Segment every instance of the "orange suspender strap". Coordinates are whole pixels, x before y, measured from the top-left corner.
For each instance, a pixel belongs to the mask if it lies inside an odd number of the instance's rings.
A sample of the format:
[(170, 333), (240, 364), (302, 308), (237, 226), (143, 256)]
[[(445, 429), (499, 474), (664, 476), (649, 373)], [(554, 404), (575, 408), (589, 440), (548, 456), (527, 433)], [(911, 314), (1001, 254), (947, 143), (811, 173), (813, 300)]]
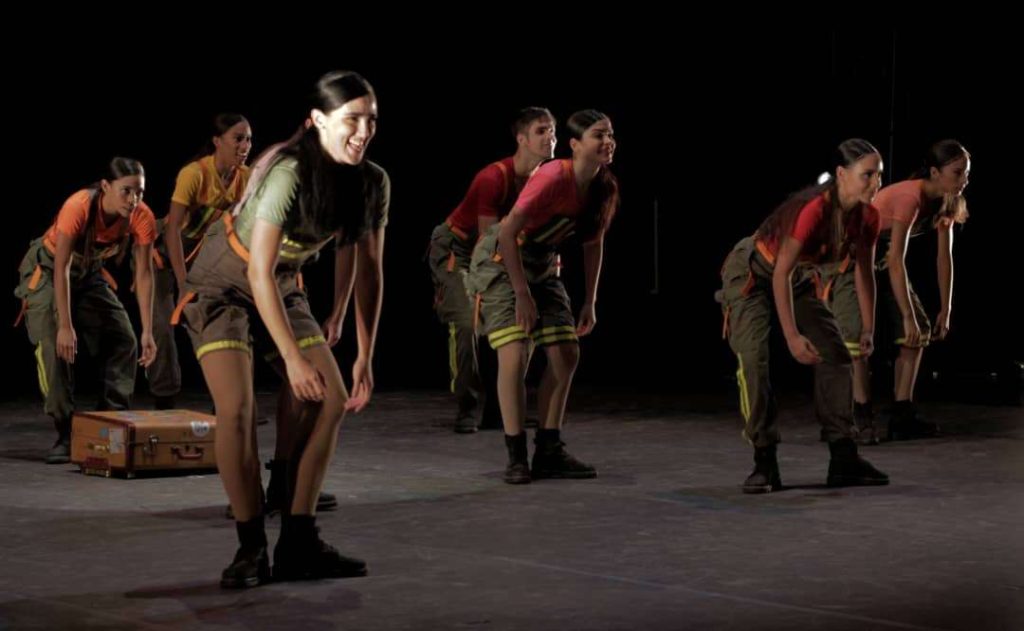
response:
[(164, 270), (166, 265), (163, 258), (154, 246), (151, 251), (151, 255), (153, 262), (155, 268), (159, 270)]
[(184, 307), (195, 298), (197, 294), (192, 291), (188, 291), (179, 301), (175, 309), (172, 314), (170, 321), (171, 325), (175, 326), (179, 324)]
[(100, 267), (100, 273), (103, 278), (114, 291), (117, 291), (118, 287), (118, 284), (110, 273), (105, 267)]
[[(819, 297), (822, 302), (827, 302), (829, 297), (832, 286), (836, 278), (840, 275), (844, 273), (849, 269), (851, 262), (851, 258), (848, 254), (840, 264), (836, 272), (820, 290)], [(816, 283), (820, 282), (817, 275), (815, 277)]]
[[(729, 320), (731, 312), (731, 305), (727, 305), (724, 309), (723, 314), (722, 339), (727, 339), (730, 331)], [(755, 278), (753, 272), (748, 272), (747, 280), (744, 287), (741, 291), (741, 296), (747, 297), (755, 284)]]
[(224, 213), (223, 218), (226, 228), (229, 245), (235, 253), (247, 263), (250, 259), (248, 250), (238, 238), (233, 226), (233, 216), (229, 213)]
[(758, 251), (772, 267), (775, 265), (775, 256), (770, 250), (765, 242), (760, 239), (756, 239), (756, 247)]
[(188, 255), (185, 259), (186, 265), (190, 263), (197, 255), (199, 251), (205, 242), (206, 237), (204, 233), (200, 240), (194, 248)]
[[(42, 276), (42, 266), (37, 265), (34, 270), (27, 287), (29, 290), (33, 290), (37, 287)], [(22, 321), (27, 310), (28, 304), (27, 298), (23, 298), (21, 308), (17, 317), (13, 325), (16, 328)]]
[(494, 165), (498, 168), (502, 175), (503, 185), (503, 191), (501, 199), (503, 206), (507, 201), (510, 191), (514, 189), (514, 183), (510, 181), (512, 177), (507, 167), (502, 160), (494, 163)]

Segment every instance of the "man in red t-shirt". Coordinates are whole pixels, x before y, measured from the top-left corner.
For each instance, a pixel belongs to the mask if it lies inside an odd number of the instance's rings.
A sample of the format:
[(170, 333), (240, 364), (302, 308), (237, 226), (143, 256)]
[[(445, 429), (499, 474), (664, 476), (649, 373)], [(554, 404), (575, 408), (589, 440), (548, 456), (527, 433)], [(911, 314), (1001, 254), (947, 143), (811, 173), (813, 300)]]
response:
[(429, 263), (435, 287), (435, 306), (439, 319), (449, 327), (449, 367), (451, 375), (451, 390), (456, 396), (458, 408), (455, 425), (456, 433), (474, 433), (479, 426), (498, 428), (502, 425), (495, 390), (495, 375), (481, 376), (478, 344), (474, 324), (474, 309), (465, 290), (464, 277), (469, 267), (473, 248), (479, 236), (508, 213), (525, 183), (541, 163), (552, 158), (556, 142), (554, 117), (546, 108), (530, 107), (520, 111), (512, 129), (517, 145), (516, 154), (489, 165), (477, 173), (461, 203), (432, 233), (429, 255)]

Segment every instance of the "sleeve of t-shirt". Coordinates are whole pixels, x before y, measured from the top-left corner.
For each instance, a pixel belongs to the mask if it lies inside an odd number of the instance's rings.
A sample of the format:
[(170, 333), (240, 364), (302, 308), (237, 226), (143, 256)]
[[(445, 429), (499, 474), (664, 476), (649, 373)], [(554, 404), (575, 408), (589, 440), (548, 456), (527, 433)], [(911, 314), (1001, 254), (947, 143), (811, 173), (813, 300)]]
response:
[(288, 210), (293, 206), (298, 190), (298, 178), (297, 165), (294, 160), (289, 160), (278, 163), (270, 168), (259, 188), (250, 200), (246, 202), (246, 209), (252, 209), (256, 218), (262, 219), (276, 226), (284, 226)]
[(920, 202), (920, 198), (916, 195), (896, 194), (891, 196), (886, 205), (887, 214), (893, 221), (897, 221), (906, 225), (912, 225), (918, 215)]
[(67, 199), (58, 214), (56, 222), (57, 230), (73, 240), (84, 234), (89, 214), (91, 196), (89, 190), (80, 190)]
[(527, 217), (535, 217), (543, 214), (549, 208), (557, 193), (557, 187), (561, 173), (561, 162), (555, 161), (538, 170), (527, 182), (520, 194), (514, 206), (519, 212)]
[(378, 229), (386, 226), (388, 222), (391, 190), (391, 185), (390, 178), (385, 170), (379, 168), (380, 176), (380, 189), (377, 207), (374, 211), (373, 220), (373, 228)]
[(129, 230), (134, 240), (137, 245), (148, 245), (154, 242), (157, 235), (155, 215), (151, 209), (145, 204), (140, 202), (131, 215)]
[(198, 162), (191, 162), (180, 170), (178, 174), (174, 191), (172, 195), (172, 202), (187, 207), (193, 206), (196, 202), (196, 199), (202, 183), (202, 171)]
[(803, 243), (807, 243), (815, 233), (823, 218), (825, 203), (823, 197), (819, 196), (807, 203), (799, 212), (789, 236)]

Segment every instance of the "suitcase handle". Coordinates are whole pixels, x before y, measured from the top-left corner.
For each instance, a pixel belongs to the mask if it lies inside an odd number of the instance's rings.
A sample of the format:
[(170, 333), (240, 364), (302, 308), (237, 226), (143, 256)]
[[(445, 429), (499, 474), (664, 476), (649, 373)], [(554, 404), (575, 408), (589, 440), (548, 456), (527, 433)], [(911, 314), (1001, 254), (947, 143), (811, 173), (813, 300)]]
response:
[(176, 446), (171, 448), (171, 452), (180, 460), (200, 460), (203, 458), (204, 452), (202, 447), (196, 447), (196, 453), (184, 453), (181, 448)]

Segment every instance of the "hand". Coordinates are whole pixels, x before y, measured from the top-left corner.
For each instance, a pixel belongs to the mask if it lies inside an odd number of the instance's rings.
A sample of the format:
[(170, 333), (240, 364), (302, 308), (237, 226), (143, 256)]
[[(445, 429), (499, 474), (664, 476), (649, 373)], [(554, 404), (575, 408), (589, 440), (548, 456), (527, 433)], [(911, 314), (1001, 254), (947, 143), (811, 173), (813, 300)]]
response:
[(790, 352), (795, 359), (802, 364), (809, 365), (820, 363), (822, 360), (820, 355), (812, 343), (805, 337), (801, 335), (797, 335), (792, 339), (787, 339), (787, 343)]
[(582, 306), (578, 320), (577, 335), (581, 337), (588, 335), (594, 328), (597, 322), (595, 310), (595, 305), (591, 303), (587, 303)]
[(58, 329), (56, 343), (56, 350), (57, 356), (69, 364), (73, 364), (77, 353), (77, 337), (73, 327), (69, 326), (63, 326)]
[(943, 311), (938, 314), (933, 329), (932, 338), (938, 340), (943, 340), (948, 336), (950, 325), (950, 313)]
[(921, 332), (914, 315), (903, 317), (904, 338), (902, 345), (906, 347), (916, 348), (921, 346)]
[(859, 341), (859, 346), (861, 357), (866, 358), (872, 354), (874, 349), (873, 340), (873, 332), (869, 331), (865, 331), (861, 333)]
[(148, 368), (154, 362), (157, 352), (157, 346), (151, 332), (144, 331), (140, 337), (140, 341), (141, 352), (138, 362), (141, 367)]
[(372, 363), (368, 360), (359, 357), (354, 363), (352, 371), (353, 385), (352, 391), (348, 400), (345, 405), (345, 410), (357, 413), (361, 412), (368, 404), (371, 398), (374, 387), (374, 381), (372, 369)]
[(325, 398), (326, 386), (325, 379), (315, 367), (304, 357), (300, 355), (294, 359), (285, 363), (287, 377), (293, 393), (299, 401), (321, 401)]
[(537, 319), (538, 315), (536, 304), (528, 290), (521, 294), (517, 293), (515, 300), (516, 324), (522, 327), (525, 333), (529, 334), (533, 329)]

